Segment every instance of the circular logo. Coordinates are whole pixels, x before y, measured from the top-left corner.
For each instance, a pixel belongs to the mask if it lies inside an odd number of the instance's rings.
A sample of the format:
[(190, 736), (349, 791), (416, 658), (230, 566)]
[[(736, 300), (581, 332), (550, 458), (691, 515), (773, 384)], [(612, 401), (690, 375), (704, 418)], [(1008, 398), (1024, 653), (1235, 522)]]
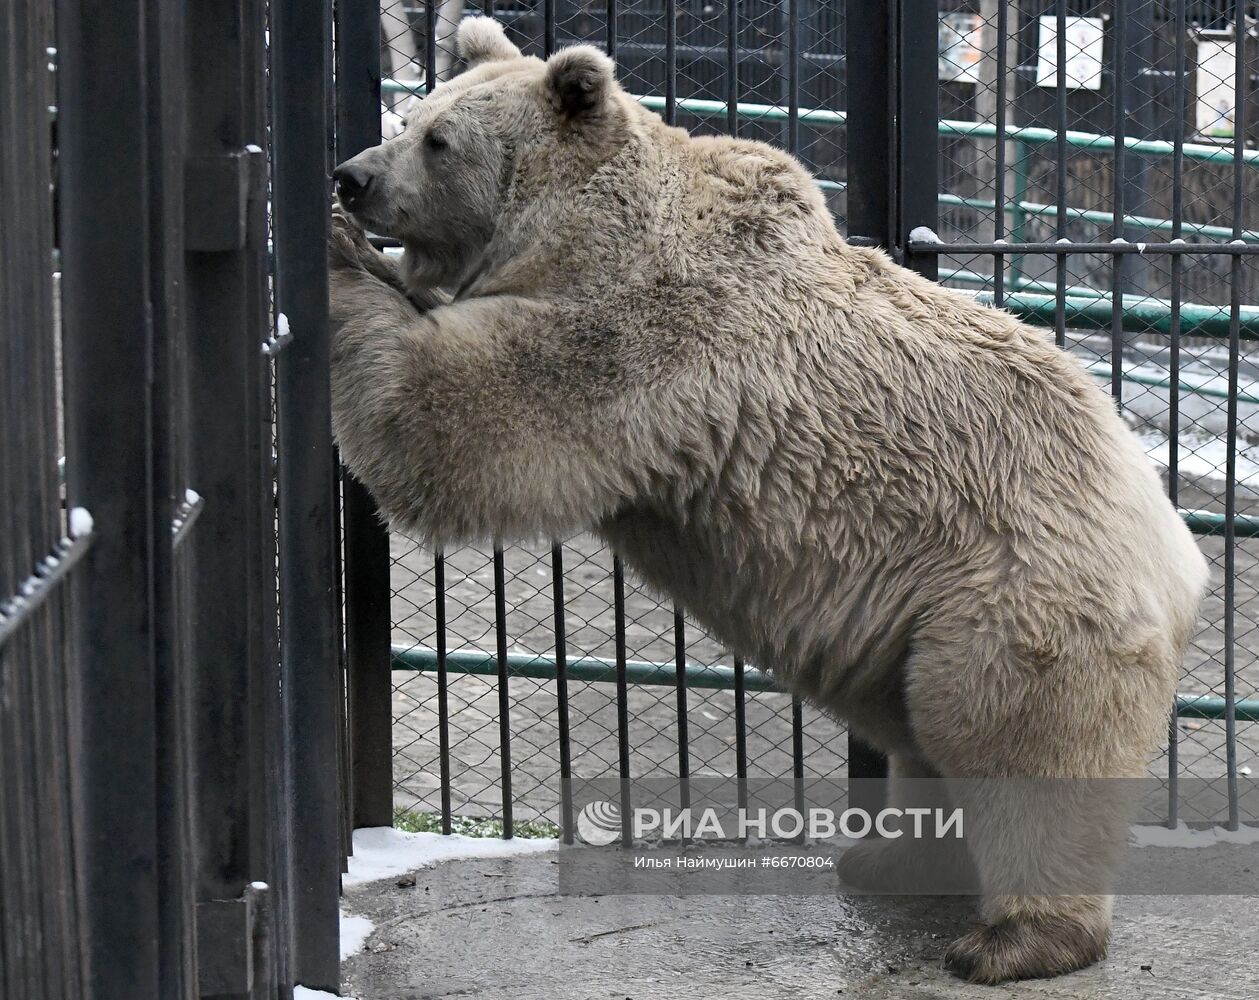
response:
[(592, 846), (609, 846), (621, 837), (621, 817), (618, 805), (607, 801), (595, 801), (587, 804), (580, 811), (576, 824), (578, 837), (584, 842)]

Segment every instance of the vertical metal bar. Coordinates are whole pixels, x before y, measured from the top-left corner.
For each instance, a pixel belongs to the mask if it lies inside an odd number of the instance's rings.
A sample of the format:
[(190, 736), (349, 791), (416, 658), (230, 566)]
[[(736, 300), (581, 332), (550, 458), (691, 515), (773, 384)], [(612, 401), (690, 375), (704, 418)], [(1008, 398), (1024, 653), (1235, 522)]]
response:
[(498, 667), (497, 684), (499, 723), (499, 746), (503, 839), (511, 839), (513, 835), (513, 801), (511, 775), (511, 740), (509, 674), (507, 655), (507, 635), (504, 555), (501, 546), (495, 545), (493, 557), (495, 613), (496, 654)]
[(678, 761), (678, 771), (680, 790), (680, 808), (685, 809), (690, 808), (690, 769), (688, 716), (686, 670), (687, 658), (684, 614), (680, 608), (674, 607), (674, 638), (676, 681)]
[[(939, 91), (935, 55), (938, 44), (937, 5), (931, 0), (899, 0), (895, 65), (897, 167), (895, 171), (898, 208), (896, 246), (903, 248), (908, 241), (908, 233), (919, 226), (935, 230), (938, 224), (938, 97)], [(935, 254), (917, 255), (905, 253), (904, 265), (933, 280), (938, 277), (938, 258)]]
[(617, 700), (619, 797), (623, 846), (629, 846), (632, 842), (630, 778), (630, 763), (625, 612), (624, 571), (620, 556), (614, 556), (613, 566), (615, 647)]
[(735, 736), (737, 799), (740, 810), (746, 810), (748, 805), (748, 770), (747, 747), (746, 710), (745, 665), (742, 658), (735, 656), (734, 662)]
[(891, 75), (890, 71), (889, 0), (847, 0), (847, 80), (849, 121), (861, 122), (861, 128), (847, 128), (847, 195), (848, 235), (850, 240), (889, 249), (893, 246), (891, 192), (888, 164), (892, 141)]
[(677, 71), (676, 56), (677, 34), (677, 0), (667, 0), (665, 7), (665, 55), (666, 67), (664, 120), (671, 125), (675, 124), (676, 112), (676, 79)]
[[(1184, 162), (1183, 151), (1187, 108), (1186, 85), (1187, 0), (1176, 0), (1175, 19), (1175, 64), (1173, 88), (1173, 104), (1176, 117), (1173, 131), (1172, 220), (1171, 240), (1182, 239)], [(1169, 500), (1178, 506), (1179, 480), (1180, 373), (1182, 269), (1183, 255), (1173, 254), (1170, 260), (1170, 342), (1168, 480)], [(1179, 724), (1175, 704), (1171, 707), (1168, 728), (1168, 797), (1167, 826), (1174, 829), (1179, 818)]]
[(151, 483), (149, 367), (152, 351), (146, 61), (143, 39), (144, 2), (133, 0), (97, 5), (61, 0), (56, 9), (59, 53), (59, 187), (63, 356), (65, 368), (66, 493), (68, 505), (88, 508), (95, 519), (95, 543), (77, 572), (75, 612), (71, 618), (77, 650), (73, 736), (77, 815), (84, 835), (77, 845), (83, 875), (81, 902), (85, 961), (98, 996), (159, 997), (158, 848), (154, 615), (152, 583), (154, 524)]
[(739, 67), (738, 52), (739, 0), (727, 0), (725, 87), (726, 111), (726, 128), (729, 135), (734, 136), (738, 134)]
[[(58, 422), (51, 266), (53, 240), (49, 130), (49, 106), (53, 102), (48, 52), (53, 14), (45, 0), (19, 0), (4, 10), (5, 30), (0, 37), (0, 130), (7, 140), (0, 149), (0, 189), (25, 194), (0, 201), (0, 427), (0, 470), (5, 470), (0, 505), (0, 601), (20, 593), (39, 560), (47, 558), (63, 535), (56, 467)], [(0, 892), (0, 994), (81, 998), (83, 983), (71, 801), (72, 775), (66, 713), (74, 652), (66, 634), (70, 580), (64, 576), (46, 602), (0, 644)]]
[(338, 899), (341, 850), (339, 790), (329, 777), (337, 773), (338, 667), (334, 569), (335, 474), (330, 419), (328, 292), (326, 262), (319, 249), (327, 244), (330, 179), (328, 120), (331, 58), (331, 9), (328, 0), (313, 5), (301, 0), (271, 0), (274, 162), (273, 190), (276, 301), (289, 320), (295, 336), (277, 360), (280, 484), (279, 494), (282, 669), (287, 698), (287, 733), (292, 742), (290, 802), (292, 971), (296, 980), (311, 988), (336, 992), (339, 982)]
[[(1006, 154), (1005, 136), (1006, 126), (1008, 0), (998, 0), (997, 9), (996, 38), (995, 108), (994, 183), (994, 240), (1004, 240), (1005, 234), (1006, 190), (1005, 186)], [(994, 304), (999, 308), (1003, 307), (1005, 298), (1005, 255), (998, 254), (993, 257), (993, 276)]]
[(439, 720), (439, 768), (441, 788), (441, 811), (442, 833), (449, 836), (452, 830), (450, 738), (449, 721), (449, 684), (447, 661), (448, 646), (446, 612), (445, 562), (443, 553), (438, 551), (435, 555), (434, 566), (435, 613), (435, 639), (437, 654), (438, 710)]
[[(1225, 667), (1224, 671), (1226, 775), (1228, 799), (1228, 829), (1237, 831), (1240, 822), (1236, 718), (1236, 548), (1235, 519), (1237, 503), (1238, 385), (1240, 344), (1240, 315), (1243, 260), (1238, 254), (1231, 259), (1228, 391), (1226, 433), (1227, 444), (1225, 512)], [(1250, 95), (1246, 60), (1247, 0), (1236, 0), (1234, 11), (1235, 49), (1234, 93), (1235, 97), (1232, 225), (1234, 239), (1240, 239), (1244, 229), (1246, 106)]]
[[(345, 618), (348, 682), (349, 739), (353, 794), (352, 817), (354, 827), (386, 826), (392, 824), (392, 689), (390, 654), (391, 614), (389, 532), (367, 490), (347, 473), (343, 473)], [(340, 162), (380, 142), (381, 76), (380, 4), (375, 0), (336, 0), (336, 157)]]
[[(1114, 59), (1113, 75), (1113, 128), (1114, 136), (1113, 159), (1113, 239), (1123, 240), (1126, 234), (1124, 217), (1127, 210), (1126, 153), (1125, 141), (1127, 122), (1127, 96), (1128, 0), (1113, 0), (1112, 36)], [(1122, 403), (1123, 337), (1123, 301), (1126, 290), (1126, 254), (1112, 254), (1111, 366), (1111, 393), (1117, 405)]]
[(426, 22), (426, 55), (425, 59), (426, 93), (431, 93), (438, 83), (437, 68), (437, 48), (438, 10), (436, 0), (426, 0), (424, 7)]
[(561, 786), (561, 830), (563, 843), (573, 844), (574, 825), (571, 762), (571, 750), (567, 674), (567, 659), (563, 551), (562, 543), (557, 542), (552, 545), (551, 551), (556, 673), (557, 717)]
[[(792, 722), (793, 802), (795, 811), (802, 817), (805, 813), (804, 760), (802, 702), (798, 697), (792, 697)], [(798, 839), (802, 842), (805, 834), (801, 833)]]
[[(847, 128), (847, 208), (849, 241), (891, 249), (897, 244), (893, 216), (894, 190), (892, 181), (895, 170), (888, 170), (893, 148), (893, 74), (891, 64), (895, 54), (891, 6), (897, 0), (847, 0), (847, 77), (849, 121), (862, 123), (860, 128)], [(850, 806), (877, 809), (882, 806), (880, 783), (886, 774), (886, 762), (878, 753), (849, 733), (847, 750), (850, 786)], [(879, 801), (871, 801), (868, 793), (873, 786)], [(931, 22), (933, 29), (937, 19), (933, 11)]]
[[(1067, 58), (1067, 29), (1066, 24), (1068, 0), (1058, 0), (1055, 26), (1055, 124), (1056, 142), (1055, 155), (1056, 175), (1056, 236), (1059, 241), (1067, 239), (1067, 186), (1068, 182), (1067, 141), (1067, 93), (1066, 80)], [(1067, 280), (1068, 254), (1056, 254), (1055, 259), (1055, 342), (1060, 347), (1066, 346), (1065, 300)]]
[(797, 0), (785, 0), (787, 20), (787, 102), (788, 118), (787, 149), (793, 154), (797, 153), (799, 148), (799, 32)]
[(544, 57), (548, 57), (554, 52), (556, 45), (556, 12), (555, 8), (556, 0), (545, 0), (544, 7), (544, 24), (543, 41)]
[(606, 22), (606, 50), (609, 58), (616, 62), (618, 53), (618, 32), (617, 28), (618, 8), (617, 0), (605, 0)]

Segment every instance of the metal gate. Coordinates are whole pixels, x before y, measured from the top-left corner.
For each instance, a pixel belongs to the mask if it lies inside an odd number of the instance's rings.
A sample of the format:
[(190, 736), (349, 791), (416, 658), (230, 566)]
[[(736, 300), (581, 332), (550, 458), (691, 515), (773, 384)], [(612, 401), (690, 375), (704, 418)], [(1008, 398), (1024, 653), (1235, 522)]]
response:
[[(481, 4), (526, 52), (541, 55), (577, 40), (601, 45), (616, 59), (621, 81), (643, 104), (696, 133), (724, 132), (763, 139), (793, 151), (813, 171), (848, 239), (881, 246), (903, 264), (1042, 326), (1102, 379), (1164, 473), (1167, 489), (1213, 564), (1212, 586), (1169, 719), (1167, 744), (1151, 768), (1166, 786), (1159, 821), (1236, 825), (1259, 819), (1243, 810), (1237, 786), (1259, 750), (1259, 589), (1255, 555), (1259, 373), (1249, 344), (1259, 332), (1253, 257), (1259, 242), (1253, 195), (1257, 188), (1254, 5), (1230, 0), (853, 0), (846, 5), (794, 0), (779, 3), (539, 2)], [(844, 744), (844, 728), (778, 690), (769, 678), (710, 641), (680, 610), (643, 591), (612, 555), (584, 536), (550, 546), (429, 553), (402, 535), (377, 532), (374, 551), (391, 557), (393, 682), (388, 692), (378, 670), (366, 684), (393, 704), (392, 768), (376, 743), (361, 779), (407, 828), (572, 834), (573, 783), (596, 777), (659, 777), (776, 775), (807, 779), (879, 775), (882, 762), (861, 745)], [(450, 45), (463, 4), (382, 2), (383, 128), (390, 133), (410, 101), (456, 68)], [(1235, 98), (1215, 122), (1204, 121), (1203, 102), (1231, 92)]]
[[(13, 0), (0, 15), (0, 177), (7, 193), (0, 211), (0, 380), (0, 899), (0, 993), (7, 997), (94, 998), (289, 997), (294, 983), (335, 990), (338, 984), (338, 892), (349, 832), (338, 493), (329, 417), (326, 243), (334, 107), (332, 3), (254, 0), (190, 5), (158, 0), (90, 4)], [(376, 6), (341, 2), (343, 50), (357, 25), (373, 26)]]

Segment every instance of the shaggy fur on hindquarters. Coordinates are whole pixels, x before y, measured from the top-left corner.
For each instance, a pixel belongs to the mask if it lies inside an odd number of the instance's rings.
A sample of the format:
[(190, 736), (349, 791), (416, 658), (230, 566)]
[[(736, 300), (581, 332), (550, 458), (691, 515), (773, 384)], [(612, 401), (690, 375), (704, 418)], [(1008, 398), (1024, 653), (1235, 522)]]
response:
[[(1076, 810), (1074, 837), (1048, 833), (1054, 814), (1002, 778), (1115, 778), (1139, 775), (1161, 731), (1206, 578), (1205, 563), (1133, 436), (1082, 366), (1033, 329), (841, 240), (812, 178), (790, 155), (754, 141), (690, 137), (639, 106), (617, 86), (609, 60), (589, 46), (564, 50), (545, 62), (521, 56), (492, 21), (469, 19), (459, 33), (469, 70), (419, 103), (404, 134), (355, 158), (372, 183), (333, 224), (332, 281), (334, 420), (342, 455), (395, 523), (441, 545), (598, 532), (651, 584), (681, 603), (717, 637), (796, 692), (848, 720), (856, 734), (927, 774), (966, 780), (967, 842), (982, 889), (983, 927), (956, 942), (945, 959), (957, 973), (982, 982), (1065, 973), (1104, 954), (1111, 910), (1105, 890), (1062, 897), (1010, 889), (1083, 866), (1085, 855), (1112, 856), (1124, 836), (1124, 819)], [(357, 225), (401, 238), (407, 251), (398, 271), (375, 265)]]

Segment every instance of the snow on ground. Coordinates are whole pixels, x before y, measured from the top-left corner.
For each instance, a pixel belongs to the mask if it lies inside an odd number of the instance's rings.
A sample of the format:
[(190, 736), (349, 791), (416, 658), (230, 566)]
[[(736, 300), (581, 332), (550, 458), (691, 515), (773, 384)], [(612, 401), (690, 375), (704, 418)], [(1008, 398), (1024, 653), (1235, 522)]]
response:
[[(1226, 439), (1218, 437), (1199, 438), (1189, 434), (1182, 434), (1179, 439), (1178, 468), (1181, 476), (1191, 481), (1204, 479), (1224, 482), (1228, 454)], [(1239, 441), (1236, 458), (1236, 475), (1238, 486), (1259, 492), (1259, 449)], [(1164, 433), (1146, 430), (1138, 435), (1146, 454), (1157, 467), (1166, 469), (1169, 462), (1169, 437)]]
[(342, 908), (340, 912), (340, 959), (343, 961), (362, 950), (363, 946), (376, 926), (368, 918), (350, 913)]
[(1234, 832), (1219, 825), (1206, 828), (1190, 828), (1182, 820), (1175, 829), (1152, 825), (1134, 825), (1131, 829), (1129, 845), (1138, 848), (1149, 847), (1172, 848), (1200, 848), (1226, 844), (1241, 846), (1259, 845), (1259, 826), (1244, 825)]
[(347, 887), (406, 874), (448, 860), (491, 858), (556, 850), (559, 842), (555, 839), (519, 839), (477, 838), (455, 835), (444, 836), (436, 833), (408, 833), (388, 827), (357, 829), (353, 836), (353, 855), (349, 860), (349, 870), (343, 877), (343, 885)]
[(353, 998), (344, 997), (328, 992), (310, 989), (300, 985), (294, 987), (294, 1000), (353, 1000)]

